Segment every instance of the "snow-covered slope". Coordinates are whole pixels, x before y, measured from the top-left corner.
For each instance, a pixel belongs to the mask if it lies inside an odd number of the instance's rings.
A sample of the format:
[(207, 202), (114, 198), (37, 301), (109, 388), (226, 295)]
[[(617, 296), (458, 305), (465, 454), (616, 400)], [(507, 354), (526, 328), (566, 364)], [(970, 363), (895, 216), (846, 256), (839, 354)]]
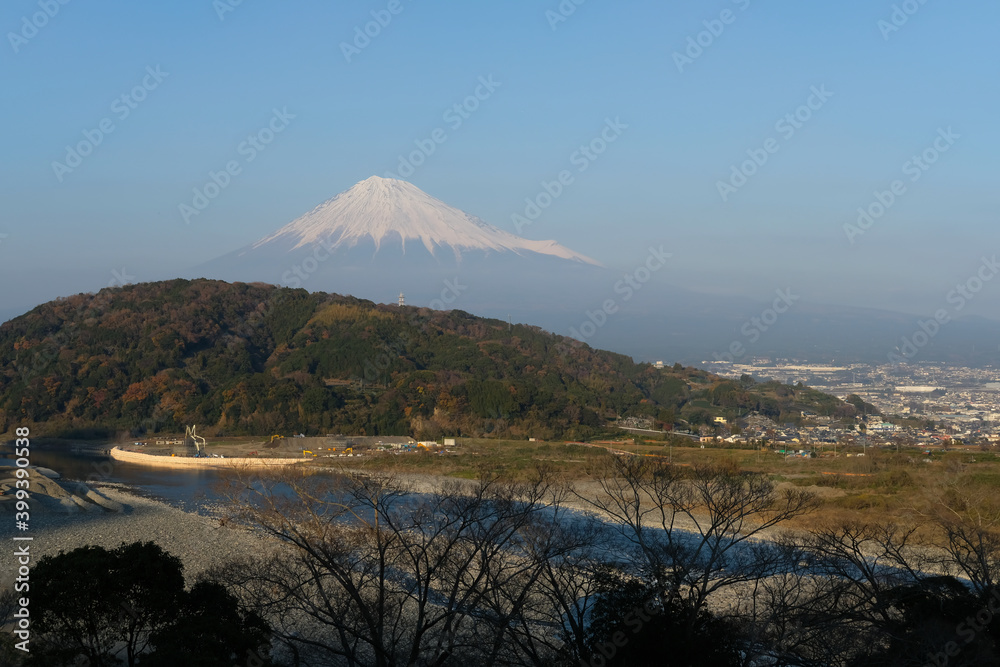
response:
[(450, 250), (458, 260), (463, 251), (511, 252), (517, 254), (534, 253), (599, 266), (597, 262), (550, 240), (536, 241), (525, 239), (501, 230), (430, 196), (409, 182), (372, 176), (252, 245), (256, 250), (273, 244), (298, 249), (320, 242), (339, 248), (348, 248), (373, 242), (376, 250), (386, 243), (401, 243), (405, 253), (407, 242), (418, 243), (434, 256), (440, 248)]

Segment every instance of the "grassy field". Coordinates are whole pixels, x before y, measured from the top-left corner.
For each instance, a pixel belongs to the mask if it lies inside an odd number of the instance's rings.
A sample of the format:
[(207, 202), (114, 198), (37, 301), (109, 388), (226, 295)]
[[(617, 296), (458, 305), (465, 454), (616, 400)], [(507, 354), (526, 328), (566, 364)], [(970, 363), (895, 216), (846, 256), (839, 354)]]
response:
[[(609, 450), (651, 458), (679, 466), (718, 465), (767, 475), (779, 489), (796, 488), (811, 491), (819, 501), (818, 511), (798, 521), (801, 527), (810, 527), (822, 522), (853, 520), (889, 520), (901, 523), (928, 524), (943, 514), (966, 515), (976, 514), (1000, 526), (1000, 456), (971, 447), (946, 451), (936, 449), (929, 455), (919, 448), (899, 450), (824, 446), (815, 458), (791, 457), (770, 450), (687, 443), (672, 445), (659, 441), (628, 439), (590, 443), (535, 442), (461, 438), (458, 448), (400, 453), (376, 452), (362, 458), (317, 458), (315, 463), (354, 467), (386, 467), (400, 472), (472, 479), (484, 468), (501, 469), (513, 477), (523, 477), (540, 464), (547, 465), (569, 480), (585, 481)], [(268, 448), (266, 438), (216, 438), (208, 445), (208, 452), (240, 457), (256, 450), (260, 455), (283, 456), (302, 455), (300, 443), (289, 437)], [(162, 453), (159, 447), (148, 447), (149, 453)]]
[(900, 450), (867, 449), (863, 457), (861, 447), (822, 450), (816, 458), (790, 457), (769, 450), (736, 449), (707, 445), (671, 446), (657, 441), (635, 444), (633, 440), (584, 444), (462, 439), (462, 445), (449, 453), (420, 452), (396, 455), (385, 453), (370, 457), (364, 465), (386, 466), (402, 472), (420, 473), (472, 479), (483, 466), (498, 467), (515, 476), (525, 475), (538, 464), (547, 464), (570, 480), (584, 480), (609, 449), (650, 457), (680, 466), (718, 465), (766, 474), (780, 488), (801, 488), (814, 493), (819, 501), (819, 510), (799, 521), (799, 527), (811, 527), (819, 522), (853, 520), (884, 520), (921, 524), (942, 513), (978, 512), (1000, 516), (1000, 458), (995, 454), (972, 449), (945, 451), (936, 450), (929, 455), (918, 449)]

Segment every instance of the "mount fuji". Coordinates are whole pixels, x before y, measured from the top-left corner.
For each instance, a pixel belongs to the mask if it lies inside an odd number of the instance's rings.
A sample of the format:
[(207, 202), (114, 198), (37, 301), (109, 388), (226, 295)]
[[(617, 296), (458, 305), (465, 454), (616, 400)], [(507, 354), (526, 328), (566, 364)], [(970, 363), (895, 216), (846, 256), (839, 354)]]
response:
[(461, 261), (463, 252), (534, 254), (597, 265), (596, 261), (565, 248), (554, 241), (531, 241), (503, 231), (430, 196), (406, 181), (372, 176), (252, 245), (250, 249), (282, 248), (291, 252), (317, 243), (336, 251), (374, 243), (376, 254), (386, 246), (387, 255), (399, 249), (404, 254), (421, 245), (433, 258), (444, 259), (440, 255), (450, 252), (457, 263)]
[(612, 273), (595, 260), (550, 240), (529, 240), (507, 232), (432, 197), (407, 181), (371, 176), (258, 241), (195, 268), (196, 276), (248, 282), (260, 281), (313, 291), (330, 291), (383, 302), (395, 302), (399, 293), (405, 293), (406, 303), (443, 308), (455, 308), (497, 317), (547, 311), (551, 303), (573, 295), (580, 299), (582, 286), (606, 287)]
[[(915, 331), (917, 317), (898, 313), (796, 303), (772, 325), (765, 317), (771, 304), (742, 298), (703, 294), (668, 284), (669, 262), (658, 260), (666, 268), (654, 277), (643, 262), (624, 274), (604, 267), (598, 262), (553, 241), (530, 240), (508, 233), (430, 196), (406, 181), (371, 176), (258, 241), (190, 270), (185, 277), (272, 283), (287, 287), (344, 294), (389, 304), (404, 292), (406, 304), (444, 310), (459, 309), (478, 315), (527, 323), (639, 358), (684, 360), (689, 363), (758, 356), (830, 360), (882, 360), (899, 344), (901, 333)], [(929, 359), (962, 350), (993, 350), (988, 360), (1000, 363), (1000, 349), (995, 342), (1000, 325), (956, 321), (920, 354)], [(754, 324), (764, 314), (767, 330)]]

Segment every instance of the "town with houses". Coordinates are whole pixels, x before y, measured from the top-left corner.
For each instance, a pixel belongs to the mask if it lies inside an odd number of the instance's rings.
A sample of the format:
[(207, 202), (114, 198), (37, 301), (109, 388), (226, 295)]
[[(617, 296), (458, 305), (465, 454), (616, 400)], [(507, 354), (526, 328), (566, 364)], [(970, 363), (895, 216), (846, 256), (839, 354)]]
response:
[(703, 431), (699, 435), (702, 442), (745, 443), (764, 440), (792, 454), (811, 455), (834, 450), (839, 445), (855, 445), (863, 447), (921, 447), (927, 450), (954, 447), (976, 447), (986, 449), (1000, 446), (1000, 369), (955, 366), (941, 363), (893, 364), (808, 365), (785, 360), (755, 359), (750, 363), (704, 362), (704, 366), (720, 376), (738, 378), (745, 374), (759, 381), (773, 380), (788, 384), (801, 384), (846, 400), (852, 395), (875, 407), (880, 414), (860, 415), (852, 428), (827, 416), (804, 412), (797, 424), (775, 422), (761, 415), (751, 414), (731, 424), (719, 417), (714, 434)]
[[(806, 386), (867, 408), (848, 420), (805, 410), (777, 421), (758, 413), (714, 418), (714, 425), (702, 425), (695, 431), (664, 431), (653, 418), (622, 415), (613, 425), (634, 437), (673, 435), (693, 440), (704, 446), (739, 447), (762, 445), (787, 456), (865, 456), (867, 448), (921, 448), (926, 451), (956, 448), (989, 449), (1000, 446), (1000, 370), (926, 363), (907, 366), (855, 364), (842, 366), (805, 364), (793, 361), (756, 359), (752, 363), (702, 362), (705, 368), (722, 377), (751, 377), (758, 382), (776, 381), (785, 384)], [(453, 437), (426, 442), (406, 436), (374, 436), (330, 434), (309, 437), (297, 434), (288, 437), (275, 434), (260, 444), (261, 450), (281, 446), (283, 450), (300, 452), (303, 457), (328, 458), (357, 457), (382, 452), (399, 455), (415, 453), (456, 454), (461, 441)], [(166, 447), (192, 444), (187, 436), (132, 443), (133, 451), (151, 445)], [(654, 365), (663, 369), (663, 361)]]

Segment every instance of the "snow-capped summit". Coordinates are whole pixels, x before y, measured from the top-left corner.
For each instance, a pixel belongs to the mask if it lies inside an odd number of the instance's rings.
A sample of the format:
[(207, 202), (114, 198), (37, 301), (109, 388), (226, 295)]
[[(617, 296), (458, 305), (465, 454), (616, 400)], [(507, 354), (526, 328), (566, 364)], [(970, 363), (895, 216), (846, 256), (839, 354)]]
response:
[(505, 319), (523, 313), (523, 319), (554, 327), (556, 321), (541, 316), (560, 310), (573, 318), (593, 306), (595, 295), (605, 293), (615, 282), (614, 271), (554, 241), (528, 240), (494, 227), (427, 194), (406, 181), (371, 176), (262, 239), (193, 268), (189, 276), (248, 282), (268, 282), (288, 287), (345, 294), (382, 303), (397, 303), (399, 292), (405, 292), (407, 304), (438, 309), (460, 309)]
[(463, 212), (427, 194), (412, 184), (401, 180), (373, 176), (362, 181), (270, 235), (253, 244), (253, 250), (275, 245), (295, 250), (321, 242), (328, 247), (345, 249), (373, 243), (377, 252), (385, 244), (401, 245), (405, 254), (408, 242), (421, 244), (432, 255), (436, 256), (439, 249), (450, 250), (458, 260), (465, 251), (509, 252), (521, 255), (532, 253), (599, 266), (597, 262), (550, 240), (538, 241), (528, 240), (501, 230), (476, 217)]

